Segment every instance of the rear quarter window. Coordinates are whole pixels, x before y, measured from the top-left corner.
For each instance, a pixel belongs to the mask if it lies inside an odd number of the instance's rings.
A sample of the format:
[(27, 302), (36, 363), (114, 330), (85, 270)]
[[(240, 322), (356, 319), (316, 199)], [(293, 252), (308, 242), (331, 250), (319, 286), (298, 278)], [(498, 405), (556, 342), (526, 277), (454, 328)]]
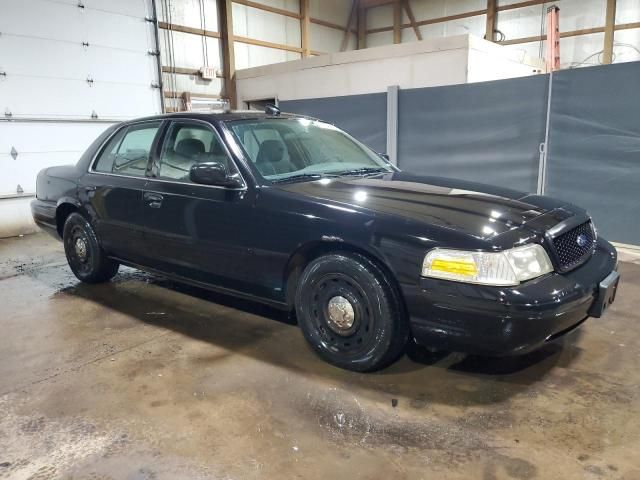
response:
[(95, 172), (110, 173), (131, 176), (144, 176), (154, 140), (162, 121), (151, 122), (131, 125), (120, 130), (109, 140), (101, 152), (94, 166)]

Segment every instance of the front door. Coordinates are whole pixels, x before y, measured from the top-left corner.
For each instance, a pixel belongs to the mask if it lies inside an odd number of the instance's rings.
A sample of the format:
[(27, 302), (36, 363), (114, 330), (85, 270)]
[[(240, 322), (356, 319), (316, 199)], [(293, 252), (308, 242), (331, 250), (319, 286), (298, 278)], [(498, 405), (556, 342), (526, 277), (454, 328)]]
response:
[(202, 162), (220, 162), (232, 173), (238, 171), (221, 139), (209, 123), (195, 120), (172, 120), (166, 130), (157, 163), (145, 187), (143, 195), (143, 213), (147, 251), (154, 260), (157, 269), (199, 281), (242, 291), (250, 290), (252, 280), (250, 264), (248, 257), (253, 233), (249, 222), (253, 201), (253, 191), (245, 187), (233, 188), (195, 184), (189, 178), (189, 170), (194, 164)]
[(98, 154), (88, 173), (79, 181), (79, 193), (84, 204), (88, 206), (97, 233), (103, 247), (111, 255), (139, 264), (144, 256), (143, 230), (142, 219), (143, 191), (146, 180), (145, 176), (151, 151), (153, 151), (155, 139), (162, 122), (157, 120), (135, 123), (120, 129), (109, 140)]

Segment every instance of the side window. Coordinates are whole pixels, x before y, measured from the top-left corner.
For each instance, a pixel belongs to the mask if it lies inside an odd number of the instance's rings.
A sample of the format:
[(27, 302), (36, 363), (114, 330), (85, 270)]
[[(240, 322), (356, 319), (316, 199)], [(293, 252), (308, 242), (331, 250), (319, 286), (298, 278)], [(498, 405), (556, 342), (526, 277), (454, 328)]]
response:
[(158, 178), (163, 179), (189, 182), (189, 173), (192, 166), (197, 163), (210, 162), (222, 163), (230, 173), (235, 172), (235, 167), (226, 154), (220, 141), (211, 128), (201, 124), (186, 122), (175, 122), (169, 127), (161, 152)]
[(102, 151), (94, 166), (94, 170), (100, 172), (112, 173), (113, 164), (119, 147), (123, 137), (126, 132), (127, 128), (122, 128), (112, 137)]
[(153, 142), (161, 123), (160, 121), (146, 123), (133, 125), (123, 129), (116, 134), (109, 142), (101, 153), (95, 165), (95, 171), (108, 173), (112, 173), (131, 176), (144, 176)]

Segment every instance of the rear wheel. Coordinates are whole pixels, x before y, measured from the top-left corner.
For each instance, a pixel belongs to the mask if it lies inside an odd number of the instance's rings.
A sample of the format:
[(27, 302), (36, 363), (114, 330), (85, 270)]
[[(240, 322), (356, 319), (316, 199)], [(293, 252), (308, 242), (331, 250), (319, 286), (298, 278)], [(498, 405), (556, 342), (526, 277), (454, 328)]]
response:
[(351, 253), (327, 254), (311, 262), (303, 272), (296, 294), (296, 311), (299, 323), (307, 341), (322, 358), (338, 367), (361, 372), (378, 370), (395, 361), (403, 351), (409, 332), (408, 322), (398, 294), (381, 269), (373, 262), (362, 255)]
[(63, 232), (63, 241), (65, 252), (70, 268), (78, 279), (87, 283), (98, 283), (108, 281), (116, 275), (119, 267), (118, 263), (108, 258), (100, 245), (95, 232), (87, 220), (78, 213), (71, 213), (65, 221)]

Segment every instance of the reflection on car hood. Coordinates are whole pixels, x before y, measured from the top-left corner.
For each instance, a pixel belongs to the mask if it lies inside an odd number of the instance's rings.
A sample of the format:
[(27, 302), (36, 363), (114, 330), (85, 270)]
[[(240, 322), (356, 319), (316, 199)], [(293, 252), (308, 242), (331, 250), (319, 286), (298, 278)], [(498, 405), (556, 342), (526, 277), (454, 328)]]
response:
[[(481, 238), (490, 238), (515, 229), (566, 204), (550, 198), (471, 182), (435, 177), (418, 176), (402, 172), (397, 172), (385, 175), (353, 178), (345, 177), (279, 185), (276, 188), (330, 202), (336, 202), (357, 210), (364, 209), (376, 213), (399, 216), (410, 220), (460, 231)], [(552, 218), (548, 225), (538, 225), (544, 229), (558, 222), (562, 218)], [(572, 211), (566, 211), (563, 216), (572, 215)]]

